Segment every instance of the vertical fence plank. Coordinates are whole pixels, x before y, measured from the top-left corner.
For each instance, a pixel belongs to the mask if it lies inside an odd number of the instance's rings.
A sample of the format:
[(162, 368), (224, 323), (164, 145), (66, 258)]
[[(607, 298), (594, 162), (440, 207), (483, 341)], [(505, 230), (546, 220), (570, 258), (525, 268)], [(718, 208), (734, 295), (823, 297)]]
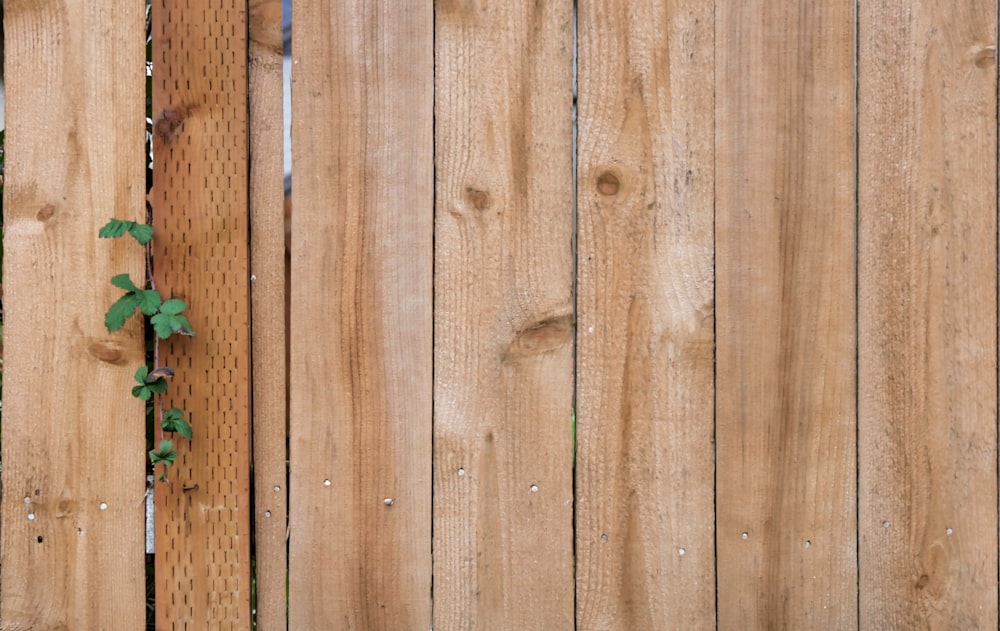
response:
[(850, 629), (857, 624), (856, 555), (854, 139), (854, 1), (773, 3), (757, 0), (718, 5), (717, 56), (717, 472), (719, 629), (808, 628)]
[(282, 0), (251, 0), (249, 7), (250, 188), (250, 255), (252, 315), (253, 445), (256, 603), (257, 625), (263, 631), (286, 629), (287, 521), (286, 338), (286, 269), (283, 206), (283, 63)]
[(295, 150), (295, 175), (292, 254), (291, 365), (290, 627), (296, 629), (421, 629), (430, 626), (430, 596), (433, 195), (433, 8), (431, 0), (369, 2), (360, 0), (319, 0), (295, 5), (292, 133)]
[(579, 11), (579, 205), (577, 407), (577, 614), (579, 629), (713, 628), (715, 624), (714, 484), (713, 141), (714, 2), (616, 1), (581, 1)]
[(156, 484), (156, 615), (157, 629), (228, 626), (248, 628), (250, 613), (250, 476), (249, 405), (250, 396), (247, 162), (247, 6), (238, 0), (214, 0), (198, 4), (185, 0), (154, 0), (152, 19), (153, 55), (154, 189), (151, 195), (155, 226), (154, 257), (159, 288), (163, 295), (187, 300), (196, 337), (173, 339), (161, 347), (161, 363), (178, 371), (167, 394), (166, 407), (177, 406), (188, 412), (194, 432), (193, 441), (177, 440), (178, 461), (168, 472), (171, 484)]
[(996, 2), (980, 0), (960, 4), (861, 2), (859, 32), (859, 319), (860, 579), (863, 628), (997, 628), (997, 603), (996, 280)]
[(435, 629), (565, 629), (573, 626), (572, 475), (573, 298), (572, 217), (572, 2), (500, 3), (473, 0), (437, 3), (436, 143), (437, 179), (435, 303), (435, 538)]
[(143, 5), (130, 0), (96, 0), (82, 4), (7, 0), (5, 7), (7, 107), (4, 267), (5, 332), (3, 429), (2, 584), (0, 615), (5, 629), (62, 629), (141, 628), (144, 623), (143, 537), (144, 457), (143, 406), (130, 393), (133, 372), (144, 363), (140, 325), (134, 320), (123, 330), (109, 335), (104, 324), (104, 311), (121, 295), (108, 281), (119, 272), (142, 278), (142, 253), (134, 242), (98, 240), (97, 231), (111, 217), (144, 221), (143, 178)]

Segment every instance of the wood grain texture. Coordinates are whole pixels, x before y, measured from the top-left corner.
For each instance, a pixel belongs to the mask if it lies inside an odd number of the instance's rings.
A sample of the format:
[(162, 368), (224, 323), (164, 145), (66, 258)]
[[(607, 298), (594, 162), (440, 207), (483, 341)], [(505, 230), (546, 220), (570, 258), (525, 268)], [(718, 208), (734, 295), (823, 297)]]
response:
[[(143, 181), (143, 84), (142, 6), (130, 0), (96, 0), (85, 4), (7, 0), (5, 8), (6, 60), (6, 157), (4, 219), (4, 341), (2, 580), (0, 615), (2, 629), (62, 629), (143, 628), (143, 558), (144, 436), (142, 403), (130, 395), (133, 373), (143, 362), (142, 331), (137, 319), (112, 335), (105, 329), (104, 312), (122, 293), (108, 282), (119, 272), (143, 278), (142, 250), (131, 241), (98, 239), (98, 229), (112, 217), (144, 221)], [(108, 31), (106, 26), (113, 16), (120, 29)]]
[(862, 628), (997, 628), (997, 601), (996, 180), (996, 3), (978, 0), (954, 5), (923, 1), (901, 5), (889, 2), (861, 3), (859, 30), (859, 323), (860, 575)]
[(174, 440), (179, 456), (168, 472), (170, 484), (156, 484), (156, 628), (247, 628), (250, 624), (250, 397), (248, 229), (247, 6), (238, 0), (155, 0), (152, 7), (154, 188), (150, 195), (155, 225), (154, 258), (158, 288), (163, 296), (183, 298), (190, 306), (190, 318), (196, 337), (175, 337), (161, 346), (160, 363), (177, 370), (165, 399), (166, 407), (178, 406), (187, 412), (194, 432), (193, 441)]
[(561, 629), (573, 627), (572, 474), (573, 299), (572, 216), (572, 2), (500, 3), (474, 0), (437, 3), (436, 142), (437, 177), (435, 309), (435, 358), (434, 629)]
[(286, 583), (287, 573), (287, 465), (286, 266), (285, 247), (283, 139), (282, 0), (252, 0), (249, 4), (249, 46), (250, 216), (251, 326), (253, 398), (253, 463), (255, 496), (254, 523), (257, 629), (264, 631), (287, 629)]
[(847, 629), (857, 626), (855, 358), (854, 1), (770, 3), (756, 0), (718, 5), (716, 53), (717, 190), (717, 433), (718, 625), (720, 629), (814, 628)]
[(433, 6), (430, 0), (387, 2), (320, 0), (295, 5), (292, 134), (295, 150), (292, 232), (291, 372), (290, 629), (425, 629), (431, 621), (431, 465), (433, 196)]
[(578, 300), (576, 514), (577, 629), (712, 629), (715, 624), (714, 404), (713, 207), (714, 163), (714, 6), (713, 2), (590, 1), (579, 4)]

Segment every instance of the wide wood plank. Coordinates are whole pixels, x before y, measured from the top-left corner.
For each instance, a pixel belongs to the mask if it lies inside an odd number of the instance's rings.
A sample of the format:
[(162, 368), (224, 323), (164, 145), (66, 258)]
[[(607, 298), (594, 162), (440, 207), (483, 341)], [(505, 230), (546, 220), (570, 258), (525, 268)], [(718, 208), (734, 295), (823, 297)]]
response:
[(256, 605), (256, 628), (266, 631), (287, 629), (286, 585), (287, 569), (287, 356), (285, 230), (283, 188), (283, 69), (282, 0), (252, 0), (249, 4), (249, 55), (250, 211), (250, 254), (252, 326), (251, 331), (253, 395), (253, 445)]
[(752, 0), (718, 4), (716, 53), (717, 191), (717, 432), (718, 624), (720, 629), (848, 629), (857, 626), (855, 375), (854, 1), (839, 0), (831, 2)]
[(130, 240), (98, 240), (98, 229), (112, 217), (145, 222), (143, 127), (144, 80), (143, 5), (132, 0), (97, 0), (65, 3), (7, 0), (4, 7), (6, 46), (6, 158), (4, 218), (4, 320), (3, 481), (0, 616), (4, 629), (140, 629), (144, 626), (143, 511), (145, 472), (143, 404), (130, 395), (133, 374), (144, 361), (141, 324), (134, 318), (124, 329), (110, 335), (104, 326), (104, 312), (122, 293), (108, 282), (113, 275), (127, 272), (135, 279), (143, 278), (143, 250)]
[(579, 4), (579, 171), (576, 535), (577, 620), (579, 629), (712, 629), (715, 623), (713, 207), (714, 165), (714, 2), (677, 3), (658, 0), (641, 2), (588, 0)]
[(861, 619), (863, 629), (914, 628), (997, 629), (997, 494), (996, 131), (996, 3), (976, 0), (956, 4), (932, 2), (868, 2), (860, 4), (859, 81), (859, 425), (860, 481), (859, 514)]
[(437, 175), (435, 310), (434, 629), (565, 629), (573, 627), (572, 434), (573, 393), (572, 108), (573, 3), (568, 0), (539, 3), (456, 0), (436, 3), (436, 153)]
[(433, 196), (433, 6), (430, 0), (381, 1), (319, 0), (295, 5), (293, 40), (293, 130), (295, 181), (292, 224), (291, 384), (290, 629), (428, 629), (431, 618), (431, 464)]
[(156, 484), (156, 628), (247, 628), (250, 623), (251, 570), (250, 465), (249, 243), (247, 95), (247, 5), (239, 0), (213, 0), (196, 5), (169, 0), (154, 0), (152, 8), (154, 188), (150, 195), (154, 218), (154, 264), (160, 293), (186, 300), (196, 337), (174, 337), (161, 346), (160, 363), (177, 371), (165, 398), (165, 408), (176, 406), (188, 412), (194, 440), (175, 439), (179, 459), (167, 472), (170, 484)]

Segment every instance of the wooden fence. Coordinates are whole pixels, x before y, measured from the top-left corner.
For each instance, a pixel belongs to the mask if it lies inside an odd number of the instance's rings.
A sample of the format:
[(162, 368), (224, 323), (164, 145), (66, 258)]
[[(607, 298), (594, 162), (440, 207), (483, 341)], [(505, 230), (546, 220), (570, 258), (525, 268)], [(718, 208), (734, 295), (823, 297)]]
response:
[[(311, 0), (294, 6), (292, 109), (294, 181), (288, 328), (282, 220), (280, 2), (253, 0), (153, 0), (154, 220), (161, 287), (188, 300), (197, 336), (169, 346), (164, 362), (179, 369), (170, 392), (189, 409), (196, 434), (165, 484), (156, 485), (156, 629), (242, 628), (277, 629), (827, 629), (998, 628), (997, 295), (997, 7), (995, 2), (558, 0)], [(108, 335), (102, 317), (116, 293), (107, 280), (120, 271), (142, 272), (140, 251), (95, 237), (108, 216), (143, 220), (144, 16), (136, 0), (5, 1), (7, 108), (0, 629), (139, 629), (144, 623), (143, 501), (145, 473), (143, 407), (128, 391), (144, 352), (139, 325)]]

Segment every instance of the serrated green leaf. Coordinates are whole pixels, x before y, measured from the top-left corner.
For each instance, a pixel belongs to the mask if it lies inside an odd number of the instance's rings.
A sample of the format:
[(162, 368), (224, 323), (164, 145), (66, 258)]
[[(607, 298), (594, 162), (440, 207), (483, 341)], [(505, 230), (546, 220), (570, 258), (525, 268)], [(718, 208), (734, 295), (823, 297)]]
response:
[(189, 307), (187, 305), (182, 299), (173, 298), (164, 302), (160, 307), (160, 312), (169, 315), (176, 315), (181, 313)]
[(148, 452), (151, 462), (154, 466), (162, 464), (165, 465), (170, 465), (174, 463), (177, 457), (177, 453), (172, 449), (172, 441), (165, 440), (160, 443), (157, 449), (152, 450)]
[(132, 396), (139, 398), (144, 401), (149, 401), (153, 394), (149, 387), (145, 385), (139, 386), (133, 386), (132, 391), (131, 389)]
[(117, 238), (127, 233), (132, 225), (135, 225), (134, 222), (112, 218), (109, 222), (99, 229), (99, 237), (104, 238)]
[(149, 366), (143, 365), (139, 367), (134, 375), (134, 378), (139, 384), (144, 385), (146, 384), (146, 378), (149, 372)]
[(162, 378), (159, 378), (145, 386), (151, 390), (151, 391), (157, 394), (161, 394), (165, 392), (168, 388), (168, 384), (166, 380)]
[(153, 316), (150, 320), (157, 335), (162, 339), (166, 339), (174, 333), (179, 333), (192, 336), (194, 335), (189, 321), (185, 316), (175, 315), (164, 313), (162, 311)]
[(183, 418), (184, 412), (176, 407), (165, 412), (161, 424), (162, 427), (165, 431), (176, 432), (185, 438), (191, 440), (193, 436), (193, 432), (191, 427)]
[(124, 290), (132, 292), (139, 291), (139, 289), (130, 278), (129, 274), (123, 273), (112, 277), (111, 284)]
[(128, 231), (130, 235), (134, 237), (137, 242), (141, 245), (146, 245), (153, 239), (153, 227), (147, 224), (139, 224), (133, 222)]
[(162, 304), (162, 299), (158, 291), (154, 290), (146, 290), (140, 291), (136, 290), (136, 295), (138, 298), (138, 305), (143, 314), (150, 316), (156, 313)]
[(127, 293), (116, 301), (108, 310), (105, 317), (105, 323), (106, 327), (109, 332), (114, 332), (122, 328), (125, 322), (135, 311), (138, 304), (138, 299), (134, 293)]

